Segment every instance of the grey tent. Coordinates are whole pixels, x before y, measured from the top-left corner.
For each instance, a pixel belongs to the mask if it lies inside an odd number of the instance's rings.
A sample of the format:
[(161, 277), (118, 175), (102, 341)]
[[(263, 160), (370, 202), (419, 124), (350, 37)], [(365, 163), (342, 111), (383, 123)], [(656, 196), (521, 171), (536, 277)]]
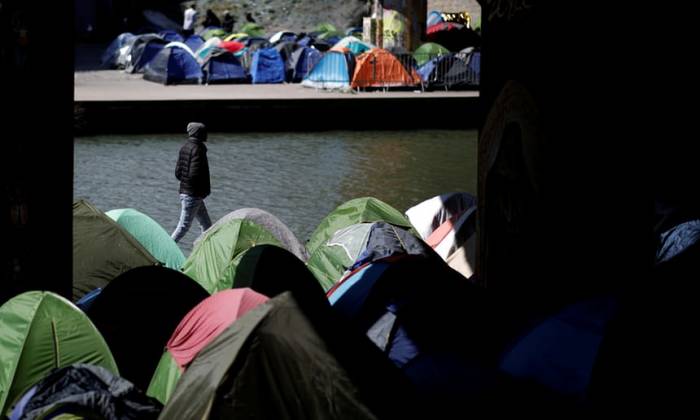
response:
[[(212, 230), (221, 224), (224, 224), (232, 220), (238, 219), (251, 221), (264, 228), (280, 241), (283, 247), (305, 262), (308, 258), (307, 252), (303, 244), (297, 238), (291, 230), (277, 217), (263, 210), (256, 208), (243, 208), (233, 211), (220, 219), (209, 229)], [(206, 231), (195, 240), (195, 247), (200, 240), (206, 236)]]

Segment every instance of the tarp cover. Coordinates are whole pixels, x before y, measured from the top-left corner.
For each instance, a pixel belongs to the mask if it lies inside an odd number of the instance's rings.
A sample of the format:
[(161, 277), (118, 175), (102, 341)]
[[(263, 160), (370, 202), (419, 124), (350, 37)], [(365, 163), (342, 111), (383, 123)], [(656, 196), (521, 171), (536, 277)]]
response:
[(162, 409), (162, 405), (157, 400), (148, 397), (130, 382), (115, 375), (104, 367), (79, 363), (54, 370), (39, 382), (25, 395), (12, 413), (11, 420), (18, 420), (40, 418), (52, 418), (60, 414), (71, 414), (86, 418), (96, 418), (108, 420), (137, 419), (156, 419)]

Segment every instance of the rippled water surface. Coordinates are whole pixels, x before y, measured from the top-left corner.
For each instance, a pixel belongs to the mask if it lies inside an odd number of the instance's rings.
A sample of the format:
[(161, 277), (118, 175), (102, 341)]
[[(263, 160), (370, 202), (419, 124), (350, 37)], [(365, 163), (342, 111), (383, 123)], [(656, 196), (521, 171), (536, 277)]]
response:
[[(322, 219), (340, 203), (356, 197), (372, 196), (382, 200), (402, 211), (432, 196), (449, 191), (467, 191), (476, 194), (476, 167), (477, 131), (424, 130), (420, 131), (338, 131), (314, 133), (212, 133), (208, 142), (212, 192), (206, 201), (212, 221), (241, 207), (258, 207), (274, 214), (289, 226), (303, 243)], [(87, 199), (103, 211), (118, 208), (134, 208), (149, 215), (171, 233), (179, 217), (178, 183), (173, 174), (179, 148), (185, 140), (185, 136), (169, 135), (144, 135), (81, 137), (75, 140), (74, 197)], [(191, 251), (192, 243), (201, 232), (196, 223), (180, 244), (186, 255)]]

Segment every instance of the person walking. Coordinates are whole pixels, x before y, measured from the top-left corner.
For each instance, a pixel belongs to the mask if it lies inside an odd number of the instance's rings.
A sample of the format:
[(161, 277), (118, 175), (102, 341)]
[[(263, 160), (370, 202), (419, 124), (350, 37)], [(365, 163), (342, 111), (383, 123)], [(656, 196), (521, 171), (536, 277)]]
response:
[(202, 232), (208, 229), (212, 224), (208, 214), (204, 200), (210, 193), (210, 174), (207, 155), (207, 148), (204, 144), (207, 140), (207, 130), (205, 125), (199, 122), (190, 122), (187, 126), (188, 139), (180, 149), (175, 171), (175, 176), (180, 182), (179, 192), (181, 203), (181, 211), (178, 224), (171, 236), (176, 243), (182, 239), (190, 228), (194, 217), (199, 222)]
[(197, 16), (197, 11), (196, 11), (194, 3), (191, 3), (188, 7), (184, 12), (183, 27), (183, 31), (182, 35), (186, 38), (191, 35), (194, 34), (194, 30)]

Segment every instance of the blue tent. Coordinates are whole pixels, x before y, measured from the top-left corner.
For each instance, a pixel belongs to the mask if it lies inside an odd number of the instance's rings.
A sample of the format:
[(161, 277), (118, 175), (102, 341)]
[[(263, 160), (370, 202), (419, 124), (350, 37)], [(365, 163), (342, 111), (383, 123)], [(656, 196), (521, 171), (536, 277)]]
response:
[(173, 47), (163, 48), (154, 59), (146, 65), (144, 72), (144, 79), (165, 84), (200, 84), (204, 77), (200, 64), (197, 61), (189, 52), (182, 48)]
[(239, 58), (229, 52), (210, 57), (202, 67), (205, 77), (206, 83), (210, 84), (219, 83), (244, 83), (248, 81), (248, 76)]
[(193, 51), (197, 51), (205, 42), (205, 40), (200, 36), (196, 34), (192, 34), (188, 38), (184, 40), (184, 44), (185, 44)]
[(183, 42), (184, 38), (177, 32), (173, 30), (163, 30), (158, 33), (165, 41), (170, 42)]
[(331, 50), (324, 54), (321, 59), (302, 82), (303, 86), (318, 88), (333, 89), (350, 89), (350, 84), (355, 65), (355, 60), (354, 55), (350, 52), (344, 52)]
[(478, 85), (479, 78), (480, 54), (478, 51), (470, 53), (465, 58), (463, 54), (457, 54), (453, 53), (436, 57), (419, 67), (418, 73), (426, 89), (444, 89), (448, 90), (467, 89), (472, 89)]
[(136, 37), (136, 39), (130, 51), (131, 58), (125, 69), (126, 72), (133, 73), (140, 73), (144, 71), (144, 67), (162, 50), (167, 43), (166, 41), (159, 37), (147, 34), (145, 35)]
[(126, 32), (121, 34), (114, 39), (106, 49), (103, 53), (101, 57), (101, 65), (105, 68), (117, 68), (119, 63), (118, 64), (118, 59), (122, 48), (126, 46), (129, 41), (133, 41), (136, 36), (129, 32)]
[(299, 84), (321, 59), (322, 55), (317, 49), (310, 47), (300, 47), (292, 53), (291, 62), (293, 69), (292, 81)]
[(254, 52), (250, 69), (250, 73), (253, 84), (262, 84), (281, 83), (285, 81), (285, 64), (279, 51), (274, 48), (263, 48)]
[(429, 26), (437, 24), (444, 21), (442, 17), (442, 14), (438, 11), (432, 10), (428, 15), (427, 22), (427, 26)]
[(501, 359), (500, 369), (515, 378), (528, 379), (545, 386), (562, 395), (583, 397), (588, 387), (606, 327), (617, 312), (618, 306), (617, 301), (611, 297), (602, 297), (581, 302), (567, 307), (556, 315), (541, 322), (520, 337)]

